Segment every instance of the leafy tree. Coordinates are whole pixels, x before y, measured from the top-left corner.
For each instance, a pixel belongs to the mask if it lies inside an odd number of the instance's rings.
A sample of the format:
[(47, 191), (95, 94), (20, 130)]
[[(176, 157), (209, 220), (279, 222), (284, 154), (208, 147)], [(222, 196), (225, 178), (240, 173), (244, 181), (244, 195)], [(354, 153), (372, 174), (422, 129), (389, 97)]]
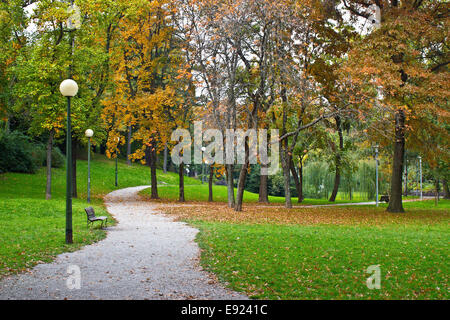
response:
[[(446, 109), (448, 98), (448, 48), (447, 44), (449, 16), (448, 5), (445, 1), (413, 1), (379, 0), (367, 1), (357, 0), (343, 2), (353, 17), (369, 18), (374, 16), (374, 8), (379, 12), (379, 27), (353, 45), (344, 74), (352, 82), (348, 87), (354, 102), (359, 105), (361, 112), (361, 119), (369, 115), (376, 119), (369, 128), (374, 138), (380, 137), (379, 132), (388, 131), (394, 132), (388, 139), (377, 138), (383, 145), (392, 144), (393, 148), (390, 200), (388, 208), (388, 212), (403, 212), (402, 199), (402, 178), (405, 147), (407, 135), (414, 135), (417, 130), (426, 130), (432, 135), (441, 128), (448, 118)], [(419, 149), (434, 147), (424, 143), (413, 146)], [(430, 121), (431, 117), (438, 121)]]
[(152, 199), (158, 199), (156, 171), (157, 155), (169, 141), (175, 118), (172, 111), (177, 109), (181, 102), (180, 88), (177, 84), (178, 71), (185, 69), (183, 57), (177, 45), (177, 40), (174, 36), (174, 20), (176, 16), (176, 9), (172, 1), (135, 1), (127, 4), (123, 19), (119, 22), (118, 29), (117, 45), (113, 55), (114, 66), (117, 71), (114, 78), (114, 86), (112, 94), (104, 100), (105, 107), (102, 115), (105, 122), (110, 128), (107, 145), (107, 155), (114, 157), (119, 143), (125, 139), (117, 139), (126, 128), (130, 126), (136, 127), (131, 139), (142, 142), (142, 146), (131, 155), (131, 159), (139, 159), (144, 163), (149, 163), (151, 170)]
[(17, 66), (17, 58), (28, 43), (25, 35), (25, 31), (28, 21), (24, 8), (32, 1), (24, 1), (14, 0), (12, 1), (4, 1), (0, 2), (0, 46), (2, 49), (0, 52), (0, 121), (5, 122), (5, 129), (9, 132), (10, 122), (10, 118), (15, 111), (15, 104), (17, 97), (14, 91), (14, 87), (17, 82), (17, 77), (14, 72), (14, 67)]

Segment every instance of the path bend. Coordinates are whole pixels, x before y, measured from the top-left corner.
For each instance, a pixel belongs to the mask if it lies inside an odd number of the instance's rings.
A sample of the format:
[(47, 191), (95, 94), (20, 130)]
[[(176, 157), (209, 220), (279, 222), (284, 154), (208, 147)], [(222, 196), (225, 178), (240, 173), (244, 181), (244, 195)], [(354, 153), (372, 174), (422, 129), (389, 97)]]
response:
[[(194, 240), (198, 230), (180, 222), (176, 222), (170, 217), (156, 213), (156, 205), (142, 199), (137, 193), (150, 186), (140, 186), (113, 191), (104, 198), (107, 209), (119, 223), (115, 226), (108, 228), (108, 235), (103, 241), (85, 247), (78, 251), (59, 255), (53, 263), (36, 265), (30, 272), (7, 277), (0, 281), (0, 300), (11, 299), (160, 299), (248, 299), (243, 295), (229, 290), (220, 285), (212, 275), (202, 270), (198, 263), (200, 251)], [(69, 266), (79, 266), (81, 277), (81, 289), (69, 289), (67, 283)]]

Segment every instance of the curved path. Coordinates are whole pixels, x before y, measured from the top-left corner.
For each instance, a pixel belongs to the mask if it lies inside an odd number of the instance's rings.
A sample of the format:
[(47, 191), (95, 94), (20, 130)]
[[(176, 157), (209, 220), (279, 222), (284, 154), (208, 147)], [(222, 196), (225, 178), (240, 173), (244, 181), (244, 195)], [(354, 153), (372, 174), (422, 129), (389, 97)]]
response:
[[(11, 276), (0, 281), (0, 299), (246, 299), (246, 297), (226, 289), (219, 285), (213, 276), (201, 270), (198, 265), (199, 249), (194, 240), (198, 230), (180, 222), (175, 222), (169, 217), (156, 214), (155, 206), (139, 197), (138, 192), (149, 186), (141, 186), (114, 191), (104, 198), (108, 210), (118, 222), (116, 226), (108, 228), (108, 235), (105, 239), (95, 244), (87, 246), (78, 251), (59, 255), (53, 263), (38, 265), (27, 273)], [(78, 269), (80, 273), (80, 289), (68, 289), (68, 278), (75, 275)]]

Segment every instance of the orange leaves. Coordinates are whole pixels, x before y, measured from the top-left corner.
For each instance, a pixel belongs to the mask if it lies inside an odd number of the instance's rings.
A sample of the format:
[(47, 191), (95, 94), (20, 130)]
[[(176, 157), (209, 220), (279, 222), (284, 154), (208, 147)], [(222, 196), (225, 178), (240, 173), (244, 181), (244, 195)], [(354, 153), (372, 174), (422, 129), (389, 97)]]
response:
[[(400, 109), (404, 111), (406, 119), (405, 127), (409, 142), (408, 148), (414, 148), (418, 151), (427, 153), (431, 149), (438, 147), (439, 143), (424, 143), (417, 136), (436, 138), (442, 111), (448, 103), (448, 70), (438, 73), (433, 71), (434, 67), (445, 53), (444, 47), (446, 35), (442, 28), (449, 20), (439, 13), (441, 9), (437, 3), (430, 2), (419, 8), (409, 8), (407, 2), (401, 2), (397, 8), (387, 7), (382, 11), (383, 15), (381, 28), (363, 37), (357, 42), (353, 42), (353, 47), (344, 66), (341, 70), (341, 77), (348, 79), (348, 87), (352, 89), (347, 92), (351, 95), (351, 100), (361, 111), (359, 119), (365, 118), (371, 124), (368, 132), (373, 134), (374, 139), (380, 139), (379, 132), (389, 130), (394, 122), (394, 112)], [(448, 140), (439, 138), (444, 146), (448, 144)]]
[(174, 215), (181, 220), (195, 220), (219, 222), (262, 224), (268, 223), (275, 224), (295, 224), (308, 225), (323, 224), (346, 225), (380, 225), (391, 224), (440, 223), (448, 219), (448, 213), (441, 211), (436, 211), (431, 214), (429, 211), (415, 211), (411, 210), (407, 215), (389, 214), (384, 211), (366, 207), (359, 208), (351, 207), (311, 207), (305, 206), (301, 208), (289, 209), (273, 205), (264, 206), (255, 204), (249, 204), (244, 207), (244, 211), (237, 214), (234, 210), (227, 207), (224, 203), (206, 204), (198, 203), (184, 206), (180, 205), (173, 206), (167, 205), (161, 206), (159, 209), (165, 213)]
[(178, 76), (176, 78), (177, 80), (186, 79), (190, 80), (192, 77), (192, 73), (190, 72), (190, 68), (183, 68), (185, 69), (178, 70)]

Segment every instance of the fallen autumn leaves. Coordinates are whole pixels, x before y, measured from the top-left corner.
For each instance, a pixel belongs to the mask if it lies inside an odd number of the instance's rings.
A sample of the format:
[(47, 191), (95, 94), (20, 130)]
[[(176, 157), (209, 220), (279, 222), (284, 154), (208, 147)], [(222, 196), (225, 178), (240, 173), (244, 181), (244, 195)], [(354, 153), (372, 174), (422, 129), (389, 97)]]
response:
[(387, 213), (384, 209), (378, 209), (370, 207), (307, 207), (291, 209), (287, 209), (280, 207), (267, 207), (249, 206), (245, 208), (243, 212), (238, 213), (222, 204), (206, 205), (201, 203), (186, 206), (180, 205), (169, 205), (161, 204), (158, 208), (162, 213), (176, 215), (178, 220), (196, 220), (216, 222), (263, 224), (269, 223), (274, 224), (296, 224), (305, 225), (324, 224), (347, 225), (373, 225), (396, 224), (437, 224), (449, 219), (449, 212), (438, 210), (410, 210), (406, 213), (398, 214)]

